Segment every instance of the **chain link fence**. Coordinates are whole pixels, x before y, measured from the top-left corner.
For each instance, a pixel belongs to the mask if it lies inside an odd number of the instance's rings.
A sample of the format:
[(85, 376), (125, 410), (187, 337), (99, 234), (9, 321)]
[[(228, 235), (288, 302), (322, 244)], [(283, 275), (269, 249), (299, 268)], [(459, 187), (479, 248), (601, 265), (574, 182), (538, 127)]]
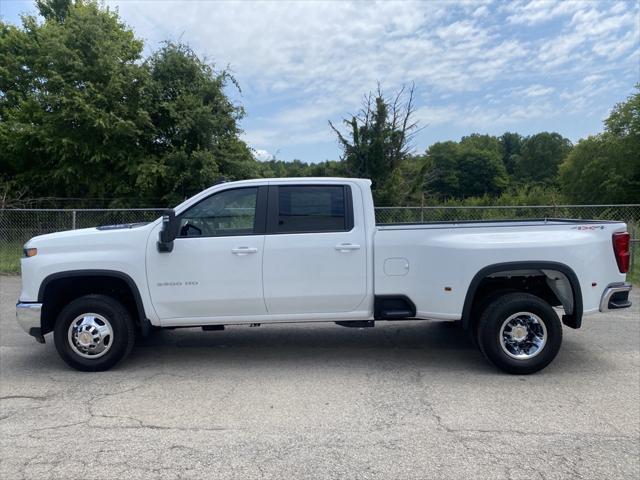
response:
[(617, 205), (548, 205), (526, 206), (450, 206), (380, 207), (376, 208), (376, 222), (380, 224), (442, 222), (482, 220), (528, 219), (539, 218), (560, 218), (617, 220), (636, 223), (640, 218), (640, 204), (619, 204)]
[(19, 272), (19, 260), (22, 255), (23, 245), (31, 238), (35, 236), (60, 231), (116, 224), (146, 222), (152, 221), (160, 216), (163, 209), (0, 209), (0, 274), (13, 274)]
[[(376, 208), (376, 221), (380, 224), (442, 222), (478, 220), (494, 220), (540, 218), (564, 218), (618, 220), (626, 222), (632, 238), (632, 266), (639, 270), (640, 254), (640, 204), (626, 204), (624, 205), (563, 205), (541, 206), (452, 206), (382, 207)], [(151, 221), (159, 217), (164, 209), (0, 209), (0, 274), (14, 274), (19, 272), (19, 261), (24, 243), (33, 236), (60, 231), (114, 224), (145, 222)]]

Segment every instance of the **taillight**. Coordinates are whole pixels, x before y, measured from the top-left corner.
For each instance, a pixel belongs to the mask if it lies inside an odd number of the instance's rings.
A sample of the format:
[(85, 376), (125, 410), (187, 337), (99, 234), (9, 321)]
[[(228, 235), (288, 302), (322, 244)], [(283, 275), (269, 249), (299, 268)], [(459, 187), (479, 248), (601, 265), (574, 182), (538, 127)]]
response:
[(630, 253), (629, 249), (630, 239), (630, 234), (627, 232), (620, 232), (618, 233), (614, 233), (612, 237), (614, 253), (620, 273), (626, 273), (629, 271), (630, 259)]

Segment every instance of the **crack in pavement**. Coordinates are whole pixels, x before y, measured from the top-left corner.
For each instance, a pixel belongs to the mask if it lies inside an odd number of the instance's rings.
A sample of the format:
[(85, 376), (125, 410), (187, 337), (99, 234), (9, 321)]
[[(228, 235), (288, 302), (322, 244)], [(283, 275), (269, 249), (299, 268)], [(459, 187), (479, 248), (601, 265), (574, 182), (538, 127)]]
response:
[[(137, 385), (114, 392), (91, 395), (79, 401), (84, 405), (87, 418), (80, 421), (31, 429), (27, 432), (14, 435), (10, 434), (6, 437), (13, 438), (25, 436), (35, 439), (42, 439), (37, 433), (47, 431), (56, 431), (78, 426), (84, 426), (93, 429), (118, 430), (146, 429), (153, 430), (168, 430), (190, 432), (216, 432), (230, 430), (225, 427), (185, 427), (150, 424), (132, 416), (122, 415), (109, 415), (95, 412), (95, 403), (106, 398), (122, 395), (149, 386), (149, 382), (158, 377), (167, 376), (186, 378), (178, 375), (162, 372), (158, 372), (143, 379)], [(108, 426), (102, 425), (92, 425), (92, 420), (100, 418), (115, 419), (136, 422), (137, 425)], [(37, 396), (9, 395), (11, 396), (0, 397), (0, 400), (17, 399), (24, 399), (44, 401), (55, 397), (57, 395)], [(18, 412), (0, 417), (1, 420), (15, 416)]]
[(0, 401), (3, 400), (16, 399), (20, 399), (35, 400), (40, 401), (47, 400), (53, 397), (53, 395), (38, 396), (18, 395), (7, 395), (9, 396), (4, 396), (0, 397)]

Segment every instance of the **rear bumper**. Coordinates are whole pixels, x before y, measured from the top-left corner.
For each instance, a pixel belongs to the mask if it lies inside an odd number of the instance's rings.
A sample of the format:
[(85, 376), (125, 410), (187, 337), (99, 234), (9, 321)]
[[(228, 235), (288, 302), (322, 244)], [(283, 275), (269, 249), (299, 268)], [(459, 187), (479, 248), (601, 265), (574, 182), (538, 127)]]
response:
[(599, 308), (600, 312), (605, 312), (611, 310), (631, 307), (632, 304), (628, 297), (633, 285), (629, 283), (622, 282), (608, 285), (604, 291), (601, 299)]
[(36, 338), (39, 342), (44, 343), (44, 339), (41, 330), (41, 317), (42, 303), (18, 303), (16, 306), (16, 314), (17, 322), (24, 331), (30, 335)]

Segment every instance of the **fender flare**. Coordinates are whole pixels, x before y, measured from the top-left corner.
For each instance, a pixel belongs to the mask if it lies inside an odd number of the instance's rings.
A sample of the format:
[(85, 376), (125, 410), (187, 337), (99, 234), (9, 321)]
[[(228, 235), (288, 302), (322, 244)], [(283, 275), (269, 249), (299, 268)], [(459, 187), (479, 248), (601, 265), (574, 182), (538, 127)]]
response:
[(136, 283), (128, 274), (114, 270), (106, 270), (89, 269), (85, 270), (73, 270), (58, 272), (49, 275), (41, 282), (38, 293), (38, 302), (43, 303), (44, 299), (44, 294), (48, 285), (53, 281), (66, 278), (81, 277), (110, 277), (119, 279), (124, 281), (130, 289), (133, 295), (141, 326), (143, 330), (148, 322), (145, 312), (140, 292)]
[(548, 261), (518, 261), (493, 264), (483, 268), (475, 274), (468, 288), (464, 303), (462, 315), (462, 323), (465, 330), (470, 328), (471, 324), (471, 312), (477, 290), (483, 279), (492, 274), (503, 271), (516, 270), (554, 270), (563, 274), (569, 281), (573, 295), (574, 307), (573, 313), (569, 315), (565, 314), (562, 318), (563, 323), (569, 327), (576, 329), (581, 327), (583, 311), (583, 301), (580, 283), (576, 274), (569, 266), (558, 262)]

